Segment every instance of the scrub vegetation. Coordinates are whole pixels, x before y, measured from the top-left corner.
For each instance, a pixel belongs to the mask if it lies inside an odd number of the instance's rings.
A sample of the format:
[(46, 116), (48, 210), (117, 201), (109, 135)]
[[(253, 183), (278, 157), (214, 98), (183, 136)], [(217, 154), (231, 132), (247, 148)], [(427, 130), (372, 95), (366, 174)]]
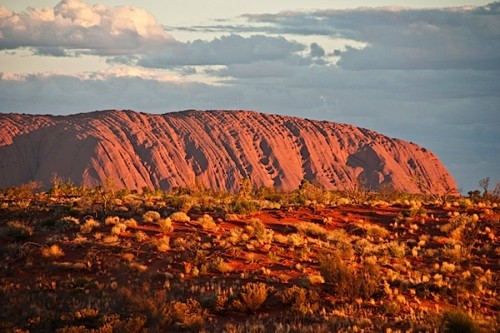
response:
[(254, 189), (249, 181), (244, 181), (240, 193), (223, 193), (200, 187), (174, 189), (168, 192), (145, 189), (141, 191), (115, 190), (112, 181), (101, 187), (88, 189), (61, 182), (48, 191), (41, 191), (36, 183), (0, 190), (0, 332), (151, 332), (166, 331), (205, 332), (413, 332), (497, 332), (500, 328), (498, 311), (500, 198), (497, 191), (470, 192), (468, 196), (417, 195), (391, 192), (375, 193), (362, 189), (346, 192), (325, 190), (320, 186), (304, 182), (296, 191), (282, 192), (267, 188)]

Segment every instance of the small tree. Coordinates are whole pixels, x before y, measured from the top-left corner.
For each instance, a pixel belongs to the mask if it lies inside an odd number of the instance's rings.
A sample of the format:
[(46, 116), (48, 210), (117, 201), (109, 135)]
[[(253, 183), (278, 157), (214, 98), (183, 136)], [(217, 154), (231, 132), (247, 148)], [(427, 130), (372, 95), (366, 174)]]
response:
[(495, 187), (495, 188), (492, 193), (492, 196), (498, 200), (499, 198), (500, 200), (500, 182), (498, 182)]
[(361, 176), (352, 181), (351, 185), (346, 191), (347, 196), (353, 203), (357, 204), (361, 204), (367, 200), (370, 196), (370, 190), (367, 179)]
[(486, 177), (479, 180), (479, 185), (483, 190), (483, 196), (487, 196), (488, 192), (489, 185), (490, 179), (490, 177)]
[(253, 189), (253, 185), (251, 179), (248, 177), (246, 177), (239, 181), (239, 190), (238, 195), (243, 198), (249, 198), (252, 193)]

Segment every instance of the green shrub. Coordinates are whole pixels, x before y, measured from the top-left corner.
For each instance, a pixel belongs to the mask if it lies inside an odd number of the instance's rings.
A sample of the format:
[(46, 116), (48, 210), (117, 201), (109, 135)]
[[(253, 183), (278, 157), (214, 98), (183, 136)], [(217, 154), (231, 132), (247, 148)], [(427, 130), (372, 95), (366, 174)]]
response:
[(245, 215), (254, 213), (258, 211), (258, 207), (256, 203), (253, 201), (248, 200), (244, 199), (238, 199), (233, 203), (232, 208), (232, 212), (237, 214), (241, 214)]

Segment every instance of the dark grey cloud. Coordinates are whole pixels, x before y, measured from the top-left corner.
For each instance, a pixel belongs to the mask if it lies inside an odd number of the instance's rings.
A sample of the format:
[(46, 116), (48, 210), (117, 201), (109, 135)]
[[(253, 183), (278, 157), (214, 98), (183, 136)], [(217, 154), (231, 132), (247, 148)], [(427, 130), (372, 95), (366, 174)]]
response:
[(67, 54), (84, 53), (100, 55), (113, 55), (148, 52), (173, 40), (158, 23), (154, 17), (143, 9), (125, 6), (119, 7), (109, 7), (99, 4), (92, 5), (80, 0), (63, 0), (53, 8), (40, 9), (31, 7), (18, 14), (0, 6), (0, 50), (13, 49), (25, 47), (35, 50), (35, 54), (42, 55), (63, 56)]
[(312, 58), (320, 58), (325, 56), (326, 54), (325, 50), (318, 44), (314, 42), (310, 44), (310, 53)]
[(250, 15), (244, 16), (251, 22), (266, 23), (272, 25), (273, 29), (283, 34), (320, 35), (346, 38), (368, 43), (368, 47), (364, 49), (349, 49), (343, 54), (340, 64), (343, 68), (356, 69), (476, 69), (484, 70), (500, 69), (500, 3), (496, 2), (486, 6), (475, 8), (420, 9), (384, 8), (366, 8), (350, 10), (326, 10), (311, 12), (289, 12), (276, 14)]
[(198, 40), (191, 42), (184, 43), (178, 42), (170, 44), (162, 50), (144, 56), (139, 60), (138, 64), (145, 67), (160, 68), (165, 68), (173, 66), (194, 65), (219, 65), (242, 64), (263, 61), (267, 61), (284, 60), (290, 57), (295, 53), (304, 49), (303, 45), (298, 43), (289, 41), (283, 37), (269, 37), (260, 35), (256, 35), (248, 37), (243, 37), (239, 35), (233, 34), (216, 38), (210, 41)]

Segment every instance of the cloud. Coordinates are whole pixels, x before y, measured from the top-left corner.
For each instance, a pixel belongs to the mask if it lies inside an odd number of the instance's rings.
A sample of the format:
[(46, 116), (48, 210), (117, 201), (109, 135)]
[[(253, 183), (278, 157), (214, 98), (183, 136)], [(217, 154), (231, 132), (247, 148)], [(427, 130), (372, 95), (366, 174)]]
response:
[(325, 56), (325, 50), (318, 44), (314, 42), (310, 44), (310, 51), (311, 57), (316, 58), (321, 58)]
[(273, 31), (284, 34), (311, 35), (325, 35), (350, 39), (367, 43), (368, 47), (360, 49), (350, 48), (343, 54), (339, 65), (345, 68), (358, 70), (363, 69), (478, 69), (483, 70), (500, 69), (500, 2), (481, 7), (468, 7), (433, 9), (410, 9), (397, 7), (377, 8), (364, 8), (349, 10), (325, 10), (310, 12), (288, 12), (276, 14), (256, 14), (243, 16), (252, 24), (271, 24)]
[(151, 14), (142, 9), (128, 6), (110, 7), (99, 4), (91, 5), (81, 0), (63, 0), (53, 8), (45, 8), (41, 9), (29, 7), (25, 12), (15, 13), (4, 7), (0, 7), (0, 50), (13, 49), (25, 47), (33, 48), (35, 54), (42, 55), (64, 56), (70, 54), (76, 54), (83, 53), (101, 55), (119, 55), (133, 53), (143, 53), (163, 46), (173, 40)]
[(255, 35), (248, 37), (243, 37), (239, 35), (232, 34), (227, 36), (223, 36), (209, 41), (197, 40), (185, 43), (177, 42), (169, 45), (159, 52), (153, 52), (142, 57), (138, 64), (145, 67), (158, 68), (167, 68), (172, 66), (193, 65), (219, 65), (242, 64), (263, 61), (267, 61), (286, 60), (296, 53), (303, 50), (304, 46), (300, 43), (289, 41), (283, 37), (270, 37), (259, 35)]

